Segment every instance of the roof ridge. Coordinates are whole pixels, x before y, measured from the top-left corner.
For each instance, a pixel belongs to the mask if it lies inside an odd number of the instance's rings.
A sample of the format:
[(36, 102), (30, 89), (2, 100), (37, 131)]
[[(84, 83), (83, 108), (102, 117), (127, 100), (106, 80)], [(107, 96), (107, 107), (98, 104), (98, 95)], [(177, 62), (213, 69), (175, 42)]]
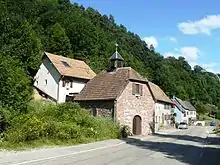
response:
[(85, 61), (73, 58), (67, 57), (64, 56), (51, 53), (45, 51), (44, 53), (47, 55), (55, 56), (67, 59), (72, 60), (78, 61), (86, 63)]

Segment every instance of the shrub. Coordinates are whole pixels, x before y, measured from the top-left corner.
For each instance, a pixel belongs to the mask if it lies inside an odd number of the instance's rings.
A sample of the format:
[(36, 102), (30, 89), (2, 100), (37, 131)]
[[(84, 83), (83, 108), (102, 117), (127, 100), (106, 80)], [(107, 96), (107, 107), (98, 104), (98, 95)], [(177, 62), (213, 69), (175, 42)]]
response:
[(58, 104), (58, 105), (50, 103), (45, 104), (40, 102), (35, 102), (31, 101), (28, 106), (28, 110), (26, 114), (20, 114), (16, 116), (10, 121), (10, 125), (4, 133), (4, 141), (11, 143), (18, 143), (31, 142), (37, 140), (46, 139), (65, 143), (71, 141), (82, 143), (88, 141), (88, 139), (94, 140), (98, 140), (113, 138), (119, 138), (120, 134), (119, 126), (112, 121), (104, 118), (98, 117), (94, 117), (88, 113), (85, 109), (83, 109), (77, 104), (72, 103)]
[(124, 124), (121, 128), (121, 137), (123, 138), (127, 138), (128, 136), (132, 136), (131, 129), (129, 126), (125, 125)]
[(0, 133), (4, 131), (9, 127), (11, 118), (13, 117), (13, 113), (8, 109), (0, 107)]

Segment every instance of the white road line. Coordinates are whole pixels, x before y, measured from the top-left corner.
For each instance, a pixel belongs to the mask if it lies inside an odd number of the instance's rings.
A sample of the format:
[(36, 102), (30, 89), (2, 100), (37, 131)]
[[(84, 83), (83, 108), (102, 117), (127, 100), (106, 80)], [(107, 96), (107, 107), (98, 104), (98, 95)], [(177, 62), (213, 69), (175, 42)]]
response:
[(22, 165), (32, 163), (41, 161), (54, 159), (62, 157), (66, 157), (67, 156), (80, 154), (93, 151), (104, 149), (118, 146), (126, 143), (124, 142), (123, 142), (113, 145), (101, 147), (87, 150), (79, 151), (80, 152), (75, 152), (67, 154), (60, 155), (52, 157), (45, 158), (32, 160), (28, 161), (20, 162), (21, 163), (10, 164), (13, 165)]
[(201, 152), (199, 157), (202, 158), (204, 153), (205, 152)]

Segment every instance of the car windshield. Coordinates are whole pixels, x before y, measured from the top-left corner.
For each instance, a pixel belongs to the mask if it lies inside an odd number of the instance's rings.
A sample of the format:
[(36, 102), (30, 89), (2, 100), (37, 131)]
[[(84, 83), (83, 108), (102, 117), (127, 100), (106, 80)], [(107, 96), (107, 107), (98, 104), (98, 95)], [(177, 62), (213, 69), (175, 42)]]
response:
[(185, 125), (187, 123), (181, 122), (180, 125)]

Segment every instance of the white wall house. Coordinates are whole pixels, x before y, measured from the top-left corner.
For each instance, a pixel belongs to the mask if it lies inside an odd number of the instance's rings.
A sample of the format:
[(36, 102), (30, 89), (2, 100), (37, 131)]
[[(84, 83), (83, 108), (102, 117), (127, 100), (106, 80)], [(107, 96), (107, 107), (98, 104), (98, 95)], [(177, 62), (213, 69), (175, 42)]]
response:
[(148, 82), (150, 90), (155, 102), (154, 113), (155, 131), (156, 132), (161, 128), (159, 127), (168, 126), (171, 124), (171, 114), (172, 116), (171, 110), (172, 106), (172, 102), (169, 98), (160, 87), (155, 84), (151, 82)]
[(40, 93), (44, 94), (44, 95), (53, 100), (59, 103), (65, 102), (66, 100), (71, 99), (76, 95), (81, 92), (81, 91), (84, 87), (86, 83), (96, 75), (88, 65), (83, 61), (60, 56), (45, 52), (44, 55), (42, 62), (38, 71), (34, 78), (34, 87), (36, 87)]
[(195, 107), (188, 101), (184, 101), (174, 96), (173, 99), (173, 100), (178, 108), (179, 109), (182, 111), (182, 114), (181, 113), (176, 115), (180, 115), (182, 116), (179, 116), (175, 117), (179, 120), (179, 119), (181, 120), (177, 122), (186, 122), (188, 125), (190, 121), (195, 121), (196, 119), (196, 115), (197, 115)]

